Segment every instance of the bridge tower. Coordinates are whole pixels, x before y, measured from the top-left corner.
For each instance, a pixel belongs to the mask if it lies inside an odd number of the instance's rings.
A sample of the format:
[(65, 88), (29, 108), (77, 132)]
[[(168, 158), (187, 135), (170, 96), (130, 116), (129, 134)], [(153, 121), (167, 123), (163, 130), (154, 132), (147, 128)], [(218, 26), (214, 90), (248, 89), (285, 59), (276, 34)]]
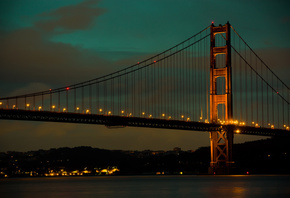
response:
[[(223, 26), (217, 26), (215, 27), (212, 23), (211, 30), (210, 59), (210, 122), (214, 123), (218, 123), (218, 106), (220, 105), (220, 109), (224, 109), (224, 114), (225, 122), (232, 120), (233, 111), (232, 110), (232, 80), (231, 61), (230, 26), (229, 22)], [(217, 132), (210, 132), (211, 150), (211, 161), (209, 171), (210, 174), (229, 174), (233, 163), (232, 160), (233, 130), (222, 130)], [(226, 44), (223, 46), (216, 46), (216, 35), (222, 36)], [(217, 56), (225, 56), (225, 61), (224, 65), (217, 67), (216, 60)], [(221, 83), (219, 87), (223, 86), (222, 88), (223, 92), (218, 91), (218, 84)], [(218, 80), (218, 78), (222, 78)]]

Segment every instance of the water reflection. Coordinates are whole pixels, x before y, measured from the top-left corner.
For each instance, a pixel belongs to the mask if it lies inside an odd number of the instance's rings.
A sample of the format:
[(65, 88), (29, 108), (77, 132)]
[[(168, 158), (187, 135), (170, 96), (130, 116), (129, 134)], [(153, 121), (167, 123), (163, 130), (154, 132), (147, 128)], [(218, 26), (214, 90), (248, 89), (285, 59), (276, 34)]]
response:
[(106, 176), (104, 177), (65, 177), (43, 178), (9, 178), (0, 180), (0, 190), (1, 198), (8, 198), (19, 197), (28, 198), (39, 197), (43, 198), (60, 197), (64, 198), (69, 197), (85, 197), (89, 198), (94, 197), (122, 197), (131, 198), (156, 197), (160, 198), (164, 197), (168, 198), (175, 197), (199, 197), (212, 198), (237, 197), (241, 198), (258, 197), (290, 197), (290, 176), (246, 176), (242, 177), (238, 176)]

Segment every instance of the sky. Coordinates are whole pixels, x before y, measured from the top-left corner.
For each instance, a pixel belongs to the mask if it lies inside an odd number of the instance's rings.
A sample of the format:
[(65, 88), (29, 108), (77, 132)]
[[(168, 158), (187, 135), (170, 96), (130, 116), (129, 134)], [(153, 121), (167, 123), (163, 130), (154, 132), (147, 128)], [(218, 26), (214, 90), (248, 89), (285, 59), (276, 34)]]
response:
[[(0, 0), (0, 97), (10, 96), (55, 88), (95, 78), (126, 67), (135, 63), (143, 57), (161, 52), (184, 40), (210, 25), (213, 20), (215, 24), (225, 24), (228, 20), (246, 41), (284, 82), (289, 86), (289, 76), (290, 70), (288, 58), (290, 54), (290, 2), (285, 0), (258, 0), (254, 1), (246, 0), (240, 1), (234, 0), (104, 0)], [(179, 147), (184, 150), (194, 150), (202, 146), (209, 146), (209, 134), (202, 132), (141, 128), (108, 129), (104, 126), (79, 124), (35, 122), (0, 120), (0, 152), (11, 151), (24, 151), (64, 147), (87, 146), (108, 149), (139, 150), (171, 150), (175, 147)], [(238, 143), (262, 138), (258, 136), (235, 135), (234, 143)]]

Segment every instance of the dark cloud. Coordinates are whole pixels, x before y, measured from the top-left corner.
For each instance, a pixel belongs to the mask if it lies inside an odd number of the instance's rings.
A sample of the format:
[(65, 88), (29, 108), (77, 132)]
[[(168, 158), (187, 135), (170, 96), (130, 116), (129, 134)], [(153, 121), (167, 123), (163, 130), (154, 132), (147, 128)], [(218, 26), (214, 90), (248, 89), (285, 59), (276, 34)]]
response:
[(281, 80), (289, 86), (290, 85), (289, 72), (288, 74), (289, 68), (289, 62), (288, 58), (290, 53), (290, 48), (270, 48), (268, 49), (261, 49), (255, 50), (258, 55), (268, 66)]
[(72, 46), (68, 44), (60, 43), (55, 43), (45, 39), (40, 32), (31, 28), (29, 29), (22, 29), (15, 31), (0, 38), (0, 65), (2, 66), (1, 77), (1, 81), (12, 82), (40, 82), (47, 83), (51, 82), (63, 84), (70, 83), (67, 79), (77, 82), (77, 81), (90, 79), (110, 71), (111, 62), (101, 58), (95, 53), (89, 50), (84, 50), (80, 48)]
[(47, 32), (61, 33), (68, 32), (76, 30), (82, 30), (90, 28), (93, 25), (96, 18), (105, 12), (105, 10), (97, 7), (99, 0), (89, 0), (79, 4), (62, 7), (56, 10), (47, 13), (43, 13), (38, 16), (41, 20), (37, 21), (35, 24), (36, 27), (41, 29)]

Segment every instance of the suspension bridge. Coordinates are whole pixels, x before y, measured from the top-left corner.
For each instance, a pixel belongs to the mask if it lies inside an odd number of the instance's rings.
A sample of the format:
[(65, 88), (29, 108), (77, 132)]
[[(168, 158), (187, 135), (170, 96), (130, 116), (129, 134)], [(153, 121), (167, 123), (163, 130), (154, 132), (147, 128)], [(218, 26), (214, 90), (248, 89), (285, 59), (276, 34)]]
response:
[(289, 88), (252, 49), (231, 25), (227, 24), (216, 26), (212, 24), (186, 40), (154, 56), (112, 73), (86, 81), (58, 88), (27, 94), (0, 98), (0, 119), (60, 122), (96, 124), (104, 125), (110, 128), (125, 127), (140, 127), (174, 129), (209, 132), (211, 141), (211, 158), (210, 173), (229, 173), (233, 165), (232, 154), (233, 134), (241, 134), (271, 136), (290, 136), (289, 125), (290, 121), (289, 108)]

